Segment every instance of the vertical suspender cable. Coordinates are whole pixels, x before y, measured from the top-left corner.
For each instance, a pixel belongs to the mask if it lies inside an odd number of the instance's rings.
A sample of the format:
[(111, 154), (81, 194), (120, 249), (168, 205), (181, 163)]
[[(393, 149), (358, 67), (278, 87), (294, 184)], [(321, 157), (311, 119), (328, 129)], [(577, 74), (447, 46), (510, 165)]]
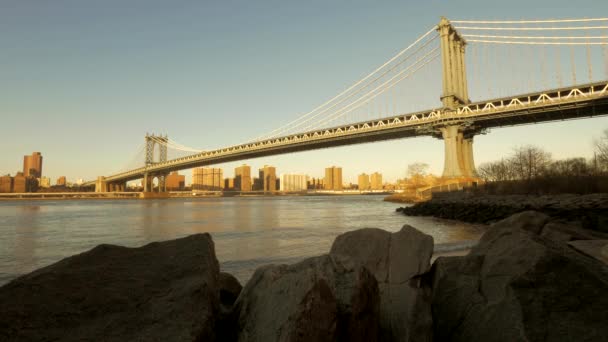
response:
[(545, 50), (547, 46), (541, 46), (540, 48), (539, 46), (541, 56), (541, 60), (540, 64), (541, 68), (542, 80), (543, 88), (548, 90), (546, 66), (547, 63)]
[(587, 43), (586, 48), (587, 61), (588, 69), (588, 73), (589, 83), (593, 82), (592, 62), (591, 61), (591, 45)]
[(574, 86), (577, 83), (576, 78), (576, 68), (574, 58), (574, 49), (572, 45), (570, 48), (570, 56), (572, 72), (572, 80)]
[(556, 45), (556, 68), (558, 87), (561, 88), (563, 87), (562, 77), (561, 64), (561, 56), (562, 50), (561, 50), (559, 45)]

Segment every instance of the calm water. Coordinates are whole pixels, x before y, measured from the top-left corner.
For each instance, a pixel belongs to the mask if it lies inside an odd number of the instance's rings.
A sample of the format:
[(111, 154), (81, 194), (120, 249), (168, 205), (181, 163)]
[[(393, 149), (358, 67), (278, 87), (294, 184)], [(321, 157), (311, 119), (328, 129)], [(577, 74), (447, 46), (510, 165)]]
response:
[(482, 233), (483, 228), (467, 224), (430, 218), (408, 217), (393, 211), (399, 205), (382, 201), (383, 196), (343, 196), (295, 197), (257, 197), (153, 200), (101, 200), (0, 202), (0, 285), (19, 275), (50, 264), (68, 256), (85, 251), (99, 244), (106, 243), (130, 246), (138, 246), (154, 241), (172, 239), (202, 232), (211, 232), (216, 245), (216, 253), (223, 271), (229, 272), (245, 282), (259, 265), (270, 263), (290, 263), (306, 257), (327, 253), (335, 237), (341, 233), (363, 227), (375, 227), (397, 232), (403, 224), (409, 224), (434, 237), (436, 243), (475, 239)]

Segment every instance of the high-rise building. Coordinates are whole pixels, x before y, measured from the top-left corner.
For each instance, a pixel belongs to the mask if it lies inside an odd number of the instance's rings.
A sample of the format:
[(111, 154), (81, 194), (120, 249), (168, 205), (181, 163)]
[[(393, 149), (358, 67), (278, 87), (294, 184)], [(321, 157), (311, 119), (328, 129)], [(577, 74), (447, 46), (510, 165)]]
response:
[(263, 181), (261, 178), (255, 177), (254, 177), (252, 181), (252, 191), (263, 191)]
[(308, 176), (304, 175), (290, 174), (280, 174), (280, 191), (305, 191), (307, 188)]
[(0, 176), (0, 193), (8, 193), (13, 192), (13, 178), (9, 175), (5, 175), (7, 176)]
[(382, 176), (380, 173), (376, 172), (371, 175), (371, 189), (374, 190), (382, 190), (383, 188), (382, 180)]
[(369, 190), (370, 188), (370, 180), (369, 175), (368, 175), (364, 173), (358, 176), (358, 189), (362, 191), (365, 190)]
[(23, 193), (27, 192), (27, 177), (25, 177), (23, 173), (19, 172), (14, 178), (13, 176), (13, 191), (11, 192), (18, 193)]
[(251, 170), (250, 166), (243, 164), (242, 166), (235, 168), (235, 177), (234, 184), (235, 190), (240, 191), (251, 191), (252, 187)]
[(43, 158), (40, 152), (33, 152), (32, 155), (24, 156), (23, 171), (23, 175), (26, 177), (40, 178), (42, 174), (42, 162)]
[(342, 168), (340, 167), (333, 166), (325, 169), (325, 177), (324, 182), (326, 190), (343, 190), (342, 181)]
[(219, 191), (223, 189), (224, 187), (223, 170), (220, 168), (210, 168), (205, 167), (201, 168), (197, 168), (193, 169), (193, 175), (192, 190), (208, 190)]
[(276, 179), (277, 181), (276, 172), (276, 168), (272, 166), (265, 165), (264, 167), (259, 169), (259, 177), (262, 188), (261, 190), (271, 192), (276, 191)]
[(308, 181), (308, 189), (318, 190), (319, 189), (324, 189), (324, 179), (322, 178), (313, 178)]
[(185, 175), (180, 175), (176, 170), (175, 172), (171, 172), (166, 178), (165, 180), (165, 184), (167, 191), (181, 191), (184, 189), (185, 185)]
[(234, 182), (234, 178), (225, 178), (224, 181), (224, 190), (234, 190), (235, 187)]
[(60, 176), (57, 180), (56, 185), (59, 186), (66, 186), (66, 177), (64, 176)]

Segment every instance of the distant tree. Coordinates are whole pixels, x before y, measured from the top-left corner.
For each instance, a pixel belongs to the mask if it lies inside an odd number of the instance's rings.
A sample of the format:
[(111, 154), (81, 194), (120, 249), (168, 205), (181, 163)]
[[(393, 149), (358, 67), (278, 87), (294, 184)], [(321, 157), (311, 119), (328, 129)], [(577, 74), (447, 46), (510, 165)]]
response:
[(548, 167), (547, 174), (553, 176), (564, 176), (568, 177), (573, 176), (583, 176), (591, 174), (591, 170), (584, 158), (570, 158), (568, 159), (560, 160), (552, 162)]
[(418, 163), (409, 164), (408, 166), (407, 173), (409, 177), (408, 182), (409, 187), (411, 190), (416, 189), (423, 187), (427, 185), (425, 178), (427, 174), (429, 165), (425, 163), (416, 162)]
[(601, 137), (595, 141), (595, 158), (598, 165), (597, 166), (600, 170), (604, 171), (608, 170), (608, 129), (605, 129)]
[(514, 153), (509, 162), (511, 164), (512, 170), (516, 179), (529, 180), (539, 176), (544, 173), (551, 162), (551, 154), (538, 147), (530, 145), (514, 149)]
[(509, 160), (503, 160), (491, 162), (484, 163), (478, 166), (477, 170), (480, 177), (487, 181), (501, 181), (512, 180), (514, 177), (513, 172), (513, 168)]
[(415, 175), (426, 176), (428, 172), (429, 166), (429, 165), (425, 163), (417, 162), (418, 163), (409, 164), (408, 166), (407, 173), (409, 177), (411, 177)]

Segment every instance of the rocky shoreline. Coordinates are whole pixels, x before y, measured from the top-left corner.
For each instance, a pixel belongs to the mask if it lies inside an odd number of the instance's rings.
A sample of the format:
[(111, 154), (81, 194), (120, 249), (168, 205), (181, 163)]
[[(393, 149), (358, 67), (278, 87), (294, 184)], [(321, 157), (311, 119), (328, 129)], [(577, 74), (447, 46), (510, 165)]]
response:
[(579, 226), (566, 224), (540, 212), (526, 211), (509, 217), (490, 226), (478, 243), (470, 242), (471, 252), (463, 256), (441, 256), (432, 262), (432, 254), (456, 252), (449, 245), (435, 251), (432, 237), (406, 225), (399, 232), (391, 233), (377, 228), (367, 228), (345, 233), (337, 237), (328, 253), (289, 265), (269, 265), (260, 267), (243, 287), (234, 277), (220, 270), (213, 241), (209, 234), (198, 234), (175, 240), (153, 243), (137, 248), (102, 245), (15, 279), (0, 288), (0, 341), (78, 341), (82, 340), (129, 341), (586, 341), (604, 341), (608, 332), (608, 238), (597, 232), (593, 235)]
[(570, 194), (537, 196), (527, 195), (480, 195), (464, 192), (434, 194), (432, 199), (421, 203), (417, 203), (412, 206), (398, 208), (397, 211), (412, 216), (432, 216), (440, 218), (457, 220), (466, 222), (490, 224), (506, 218), (514, 214), (528, 210), (538, 211), (557, 219), (570, 222), (577, 222), (585, 229), (608, 232), (608, 194), (604, 193), (598, 194), (582, 195)]

